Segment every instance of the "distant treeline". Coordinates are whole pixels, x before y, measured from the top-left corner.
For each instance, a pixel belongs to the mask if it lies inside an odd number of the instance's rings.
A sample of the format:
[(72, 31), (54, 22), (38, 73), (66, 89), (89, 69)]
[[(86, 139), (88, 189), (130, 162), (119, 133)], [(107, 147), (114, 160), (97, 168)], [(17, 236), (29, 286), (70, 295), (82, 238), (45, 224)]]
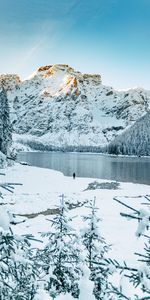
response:
[(106, 148), (98, 146), (80, 146), (82, 145), (76, 146), (72, 145), (68, 146), (60, 146), (60, 147), (44, 143), (44, 145), (42, 142), (35, 140), (26, 140), (19, 138), (17, 142), (21, 143), (21, 144), (29, 147), (33, 149), (33, 150), (44, 151), (54, 151), (71, 152), (85, 152), (100, 153), (104, 153), (106, 152)]

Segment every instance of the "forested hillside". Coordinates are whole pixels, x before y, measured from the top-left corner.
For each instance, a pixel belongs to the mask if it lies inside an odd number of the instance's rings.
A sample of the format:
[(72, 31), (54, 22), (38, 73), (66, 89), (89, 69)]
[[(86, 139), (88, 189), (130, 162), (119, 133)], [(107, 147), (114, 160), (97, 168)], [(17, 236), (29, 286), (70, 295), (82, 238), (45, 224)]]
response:
[(108, 153), (114, 154), (133, 155), (150, 155), (150, 112), (146, 114), (138, 120), (136, 122), (133, 126), (126, 130), (126, 131), (116, 138), (109, 144), (108, 149)]

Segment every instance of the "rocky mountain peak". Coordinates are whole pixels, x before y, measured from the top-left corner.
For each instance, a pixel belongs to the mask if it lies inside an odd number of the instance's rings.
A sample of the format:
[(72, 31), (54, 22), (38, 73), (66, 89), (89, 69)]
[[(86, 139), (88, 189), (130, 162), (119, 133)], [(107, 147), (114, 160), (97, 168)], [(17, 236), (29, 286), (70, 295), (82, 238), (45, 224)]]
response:
[(70, 65), (64, 64), (55, 64), (53, 65), (48, 65), (39, 67), (31, 76), (33, 77), (37, 75), (42, 77), (47, 78), (56, 74), (57, 73), (61, 72), (66, 73), (75, 72), (74, 69), (69, 66)]
[(24, 81), (24, 85), (29, 85), (29, 81), (31, 85), (37, 85), (41, 87), (40, 95), (44, 98), (46, 97), (47, 99), (56, 96), (56, 97), (63, 96), (68, 97), (72, 94), (75, 98), (79, 96), (83, 87), (83, 85), (96, 85), (94, 86), (101, 84), (101, 76), (99, 75), (87, 74), (82, 74), (82, 73), (75, 70), (73, 68), (66, 64), (55, 64), (53, 65), (48, 65), (39, 67), (28, 79)]
[(85, 74), (75, 70), (75, 69), (70, 66), (66, 64), (56, 64), (52, 65), (48, 65), (39, 67), (29, 78), (30, 79), (35, 77), (36, 78), (40, 76), (40, 77), (45, 78), (49, 78), (53, 76), (62, 75), (62, 77), (67, 75), (72, 77), (72, 76), (74, 77), (82, 83), (84, 81), (89, 82), (87, 81), (91, 81), (96, 84), (101, 84), (101, 76), (98, 74)]

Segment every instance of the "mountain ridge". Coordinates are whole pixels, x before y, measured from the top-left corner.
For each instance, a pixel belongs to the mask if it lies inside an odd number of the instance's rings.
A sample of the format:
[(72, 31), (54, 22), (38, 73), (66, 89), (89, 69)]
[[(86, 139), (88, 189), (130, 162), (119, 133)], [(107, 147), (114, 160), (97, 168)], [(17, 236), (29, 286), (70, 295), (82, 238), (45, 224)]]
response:
[(125, 130), (131, 126), (141, 117), (149, 111), (150, 105), (150, 92), (141, 88), (132, 89), (124, 91), (118, 91), (106, 86), (102, 84), (101, 76), (97, 74), (83, 74), (75, 70), (68, 65), (61, 64), (57, 65), (49, 65), (40, 67), (30, 76), (22, 82), (18, 75), (0, 75), (0, 85), (3, 85), (7, 91), (7, 95), (10, 107), (10, 115), (15, 135), (15, 139), (27, 144), (41, 144), (55, 148), (62, 148), (66, 149), (69, 147), (79, 149), (83, 147), (106, 147), (111, 141)]

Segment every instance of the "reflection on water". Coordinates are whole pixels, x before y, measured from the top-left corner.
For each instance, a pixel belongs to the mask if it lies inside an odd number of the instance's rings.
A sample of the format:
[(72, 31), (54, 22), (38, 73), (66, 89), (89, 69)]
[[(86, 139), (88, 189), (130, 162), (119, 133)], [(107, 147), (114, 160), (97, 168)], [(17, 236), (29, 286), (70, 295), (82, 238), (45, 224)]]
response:
[(150, 158), (135, 157), (116, 157), (106, 156), (98, 154), (78, 153), (47, 152), (23, 152), (18, 154), (18, 161), (25, 161), (31, 165), (46, 168), (57, 170), (63, 172), (64, 175), (68, 176), (72, 176), (74, 171), (78, 177), (88, 177), (97, 178), (110, 179), (119, 181), (134, 182), (150, 184)]

